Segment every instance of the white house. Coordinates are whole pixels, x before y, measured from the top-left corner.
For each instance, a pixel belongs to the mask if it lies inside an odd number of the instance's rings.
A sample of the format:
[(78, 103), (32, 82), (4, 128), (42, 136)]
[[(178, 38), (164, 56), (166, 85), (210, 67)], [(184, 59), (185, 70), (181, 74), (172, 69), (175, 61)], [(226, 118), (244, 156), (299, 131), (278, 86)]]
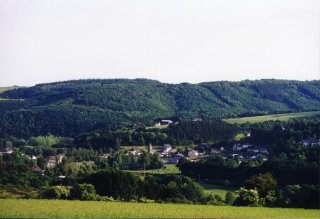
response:
[(132, 149), (128, 152), (135, 156), (138, 156), (142, 154), (142, 151), (140, 150)]
[(161, 120), (161, 124), (164, 125), (168, 125), (174, 122), (171, 120)]
[(172, 146), (169, 144), (164, 144), (163, 148), (163, 152), (168, 152), (172, 150)]
[(57, 165), (57, 161), (55, 156), (51, 156), (47, 158), (46, 166), (49, 168), (53, 168)]
[(212, 154), (218, 154), (222, 152), (220, 150), (216, 148), (212, 148), (211, 151)]
[(0, 147), (0, 154), (11, 154), (13, 151), (13, 149), (7, 147), (5, 148)]
[(189, 151), (188, 152), (188, 157), (193, 158), (197, 157), (199, 154), (197, 150), (191, 150)]
[(202, 120), (202, 118), (193, 118), (193, 120), (191, 121), (196, 122), (201, 122)]

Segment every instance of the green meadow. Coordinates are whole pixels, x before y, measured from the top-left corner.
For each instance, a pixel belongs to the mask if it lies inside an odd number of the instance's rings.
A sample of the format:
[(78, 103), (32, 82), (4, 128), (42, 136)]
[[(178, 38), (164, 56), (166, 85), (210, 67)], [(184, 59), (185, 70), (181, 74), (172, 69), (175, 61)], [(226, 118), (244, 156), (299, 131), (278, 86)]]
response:
[(232, 192), (234, 193), (237, 189), (232, 187), (224, 186), (216, 184), (211, 184), (203, 182), (199, 182), (199, 183), (204, 189), (204, 194), (207, 195), (218, 195), (224, 200), (227, 192)]
[(307, 117), (311, 116), (318, 115), (320, 114), (320, 111), (313, 111), (309, 112), (302, 112), (294, 113), (278, 114), (266, 115), (260, 116), (246, 117), (236, 118), (224, 119), (224, 121), (225, 121), (232, 124), (242, 124), (247, 122), (250, 123), (258, 123), (268, 121), (277, 121), (275, 120), (284, 121), (288, 121), (289, 119), (296, 118)]
[(111, 202), (83, 201), (49, 200), (23, 199), (0, 199), (0, 217), (3, 218), (319, 218), (320, 210), (274, 208), (252, 207), (239, 207), (223, 206), (201, 205), (175, 204), (145, 203)]
[(178, 168), (175, 164), (166, 164), (163, 168), (157, 169), (145, 170), (125, 170), (128, 172), (134, 173), (139, 175), (143, 175), (145, 173), (150, 175), (150, 174), (154, 175), (163, 174), (180, 174), (180, 170)]

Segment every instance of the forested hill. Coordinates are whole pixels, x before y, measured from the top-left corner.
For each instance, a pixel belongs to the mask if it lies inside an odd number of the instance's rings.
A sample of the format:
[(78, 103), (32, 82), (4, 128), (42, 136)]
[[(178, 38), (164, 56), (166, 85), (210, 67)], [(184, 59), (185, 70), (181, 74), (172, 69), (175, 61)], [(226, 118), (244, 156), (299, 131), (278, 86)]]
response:
[(124, 79), (116, 79), (114, 80), (79, 80), (42, 84), (27, 88), (23, 88), (6, 91), (0, 94), (0, 134), (6, 134), (18, 136), (44, 135), (48, 133), (65, 136), (71, 136), (101, 128), (113, 128), (134, 123), (150, 123), (155, 119), (161, 117), (179, 116), (186, 119), (200, 116), (224, 118), (229, 117), (291, 111), (304, 111), (320, 109), (320, 81), (312, 81), (308, 82), (279, 80), (268, 80), (233, 82), (212, 82), (196, 84), (167, 84), (156, 81), (143, 79), (130, 80)]

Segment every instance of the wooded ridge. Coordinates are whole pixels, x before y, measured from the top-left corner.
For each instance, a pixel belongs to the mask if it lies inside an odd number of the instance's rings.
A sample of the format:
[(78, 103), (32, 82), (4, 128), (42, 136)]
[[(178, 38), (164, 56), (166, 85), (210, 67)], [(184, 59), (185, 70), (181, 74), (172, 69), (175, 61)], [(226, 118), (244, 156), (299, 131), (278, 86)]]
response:
[(320, 109), (320, 80), (312, 81), (264, 80), (233, 82), (222, 81), (218, 82), (208, 82), (196, 84), (183, 83), (179, 84), (169, 84), (147, 79), (112, 79), (108, 80), (78, 80), (41, 84), (27, 88), (20, 88), (6, 91), (0, 94), (0, 135), (8, 134), (16, 136), (31, 136), (44, 135), (49, 133), (62, 136), (74, 136), (81, 133), (104, 128), (113, 129), (134, 124), (151, 125), (155, 119), (175, 116), (188, 120), (199, 117), (214, 118), (228, 118), (232, 117), (287, 112), (308, 111)]

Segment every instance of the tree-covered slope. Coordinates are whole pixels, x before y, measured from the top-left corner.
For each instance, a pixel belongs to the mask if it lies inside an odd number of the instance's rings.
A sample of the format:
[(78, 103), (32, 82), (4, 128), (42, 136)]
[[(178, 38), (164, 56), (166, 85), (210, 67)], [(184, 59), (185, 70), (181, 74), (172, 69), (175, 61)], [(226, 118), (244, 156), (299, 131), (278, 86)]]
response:
[(58, 135), (73, 136), (80, 133), (101, 128), (112, 128), (133, 123), (150, 123), (154, 119), (161, 117), (179, 116), (185, 118), (191, 118), (200, 116), (225, 118), (240, 115), (309, 110), (320, 109), (320, 81), (300, 82), (302, 81), (268, 80), (233, 82), (211, 82), (196, 84), (183, 83), (178, 85), (161, 83), (157, 81), (141, 79), (131, 80), (121, 79), (113, 80), (78, 80), (36, 85), (35, 87), (17, 89), (6, 91), (0, 94), (0, 117), (1, 121), (0, 128), (0, 133), (21, 136), (37, 135), (50, 133)]

